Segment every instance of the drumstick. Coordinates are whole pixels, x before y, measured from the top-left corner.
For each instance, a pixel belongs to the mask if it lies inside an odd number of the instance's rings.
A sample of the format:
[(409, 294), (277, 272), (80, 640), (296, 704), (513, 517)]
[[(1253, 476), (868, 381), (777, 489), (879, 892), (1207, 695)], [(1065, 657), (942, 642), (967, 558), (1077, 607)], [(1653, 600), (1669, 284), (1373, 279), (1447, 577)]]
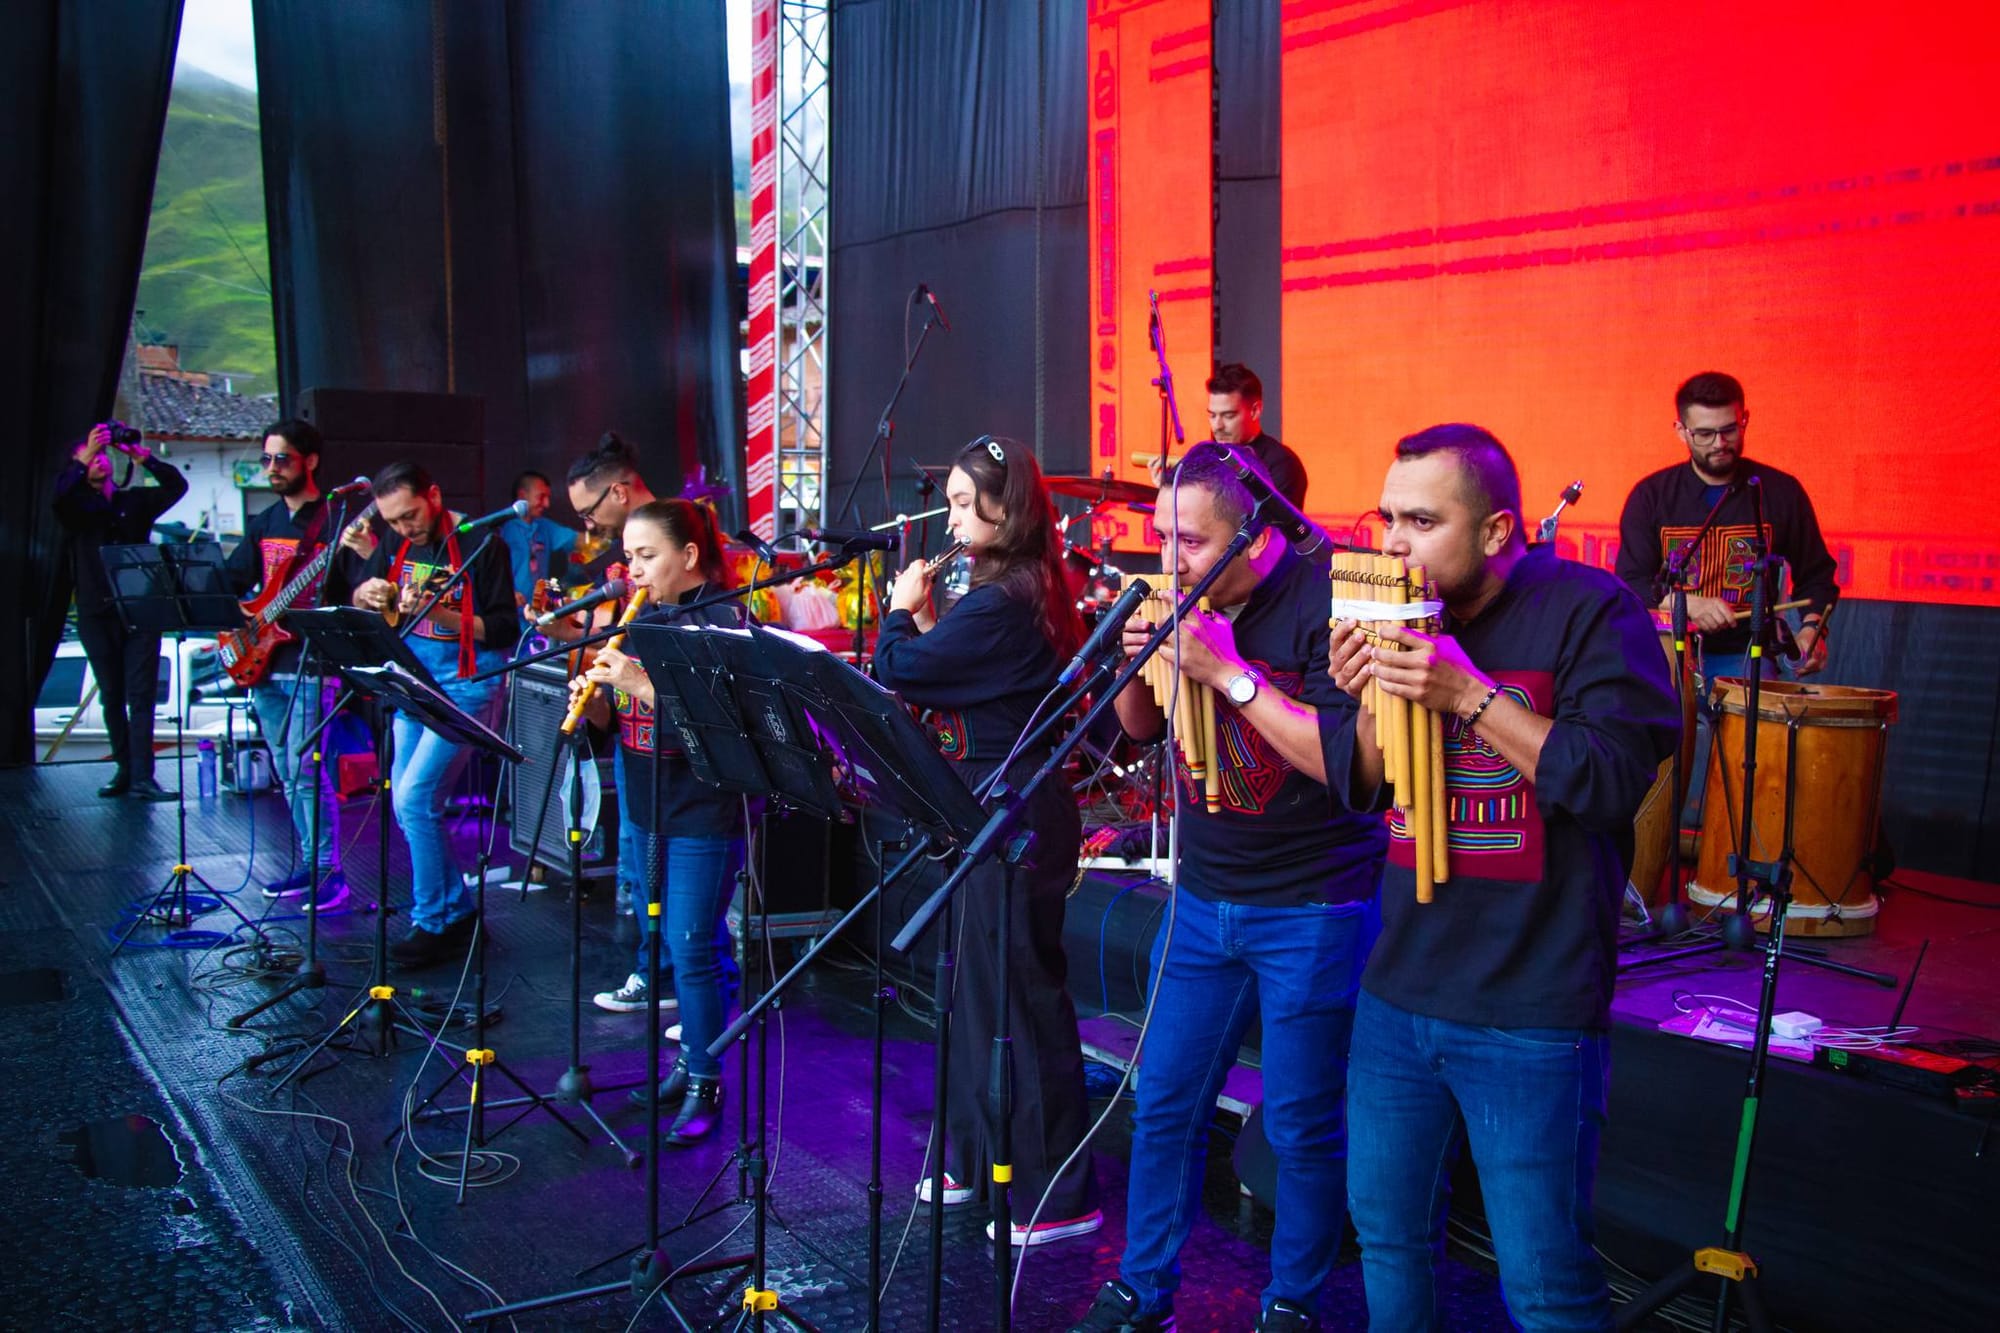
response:
[[(1811, 599), (1802, 598), (1780, 603), (1770, 608), (1771, 613), (1775, 613), (1803, 608), (1811, 605)], [(1752, 610), (1748, 608), (1735, 612), (1732, 618), (1739, 622), (1746, 621), (1752, 616)]]

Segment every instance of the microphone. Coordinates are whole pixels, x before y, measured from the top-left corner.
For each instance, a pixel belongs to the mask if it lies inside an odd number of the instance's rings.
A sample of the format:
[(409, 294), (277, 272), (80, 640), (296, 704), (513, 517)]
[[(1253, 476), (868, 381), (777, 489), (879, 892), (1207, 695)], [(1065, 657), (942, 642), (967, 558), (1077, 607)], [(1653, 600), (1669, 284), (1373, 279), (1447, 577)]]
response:
[(1257, 502), (1256, 516), (1285, 534), (1296, 552), (1302, 556), (1310, 556), (1322, 550), (1330, 550), (1336, 545), (1330, 536), (1274, 489), (1265, 474), (1234, 447), (1217, 443), (1215, 447), (1223, 452)]
[(896, 551), (901, 544), (899, 537), (889, 534), (872, 532), (808, 527), (801, 530), (800, 535), (808, 542), (839, 547), (846, 551)]
[(334, 488), (326, 493), (324, 499), (331, 500), (347, 495), (368, 493), (371, 489), (370, 479), (365, 476), (358, 476), (349, 482)]
[(1560, 496), (1561, 503), (1568, 505), (1578, 503), (1583, 490), (1583, 479), (1577, 479), (1564, 489)]
[(920, 297), (927, 301), (936, 315), (939, 322), (947, 332), (951, 332), (951, 327), (939, 301), (926, 283), (919, 283), (918, 290)]
[(630, 582), (625, 579), (611, 579), (590, 593), (561, 605), (535, 617), (535, 625), (539, 628), (545, 628), (558, 620), (578, 612), (589, 610), (604, 603), (621, 599), (630, 591)]
[(464, 520), (457, 525), (456, 532), (462, 535), (484, 530), (517, 518), (525, 521), (528, 517), (530, 508), (529, 501), (517, 500), (510, 505), (502, 509), (475, 519)]
[(752, 548), (763, 562), (775, 568), (778, 563), (778, 554), (773, 546), (756, 532), (753, 528), (746, 527), (733, 534), (735, 540)]
[(1119, 597), (1099, 621), (1086, 642), (1060, 674), (1057, 684), (1058, 689), (1066, 688), (1087, 670), (1120, 636), (1125, 625), (1151, 591), (1145, 580), (1135, 578), (1126, 584)]

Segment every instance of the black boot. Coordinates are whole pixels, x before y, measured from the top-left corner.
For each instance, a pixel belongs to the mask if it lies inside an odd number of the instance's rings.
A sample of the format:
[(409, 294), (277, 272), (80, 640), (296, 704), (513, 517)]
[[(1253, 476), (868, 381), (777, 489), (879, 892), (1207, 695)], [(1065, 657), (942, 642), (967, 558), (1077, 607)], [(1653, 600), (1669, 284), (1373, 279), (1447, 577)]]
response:
[(97, 795), (102, 798), (110, 798), (125, 795), (130, 789), (131, 783), (128, 771), (123, 765), (119, 765), (110, 780), (97, 789)]
[[(669, 1106), (684, 1096), (688, 1087), (689, 1075), (685, 1063), (677, 1060), (666, 1077), (659, 1082), (659, 1101), (662, 1106)], [(628, 1099), (633, 1106), (644, 1109), (650, 1104), (649, 1090), (642, 1086), (628, 1092)]]
[(721, 1121), (723, 1094), (719, 1079), (689, 1076), (686, 1092), (679, 1112), (665, 1140), (669, 1145), (686, 1145), (701, 1141), (713, 1133)]

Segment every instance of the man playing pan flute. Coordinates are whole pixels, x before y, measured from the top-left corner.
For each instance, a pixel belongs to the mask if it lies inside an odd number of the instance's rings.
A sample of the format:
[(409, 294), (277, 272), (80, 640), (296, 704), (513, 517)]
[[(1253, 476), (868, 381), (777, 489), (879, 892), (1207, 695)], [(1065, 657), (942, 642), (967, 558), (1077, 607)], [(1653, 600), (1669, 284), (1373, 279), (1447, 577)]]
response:
[[(1609, 1328), (1609, 1294), (1593, 1248), (1591, 1192), (1608, 1087), (1607, 1038), (1617, 920), (1636, 811), (1678, 734), (1678, 712), (1648, 613), (1613, 575), (1525, 546), (1517, 471), (1502, 444), (1477, 426), (1440, 425), (1400, 441), (1381, 494), (1385, 553), (1423, 567), (1443, 603), (1443, 634), (1389, 628), (1373, 648), (1351, 622), (1335, 625), (1329, 671), (1339, 688), (1359, 698), (1368, 683), (1444, 715), (1450, 873), (1428, 905), (1416, 902), (1412, 844), (1392, 838), (1382, 892), (1383, 930), (1363, 977), (1351, 1045), (1349, 1185), (1373, 1327), (1440, 1328), (1432, 1264), (1444, 1217), (1442, 1191), (1460, 1139), (1468, 1142), (1479, 1171), (1510, 1315), (1525, 1328)], [(1330, 780), (1355, 809), (1379, 808), (1387, 798), (1372, 718), (1361, 712), (1335, 740), (1325, 760)]]
[[(1217, 810), (1209, 811), (1206, 787), (1179, 763), (1179, 870), (1172, 924), (1156, 938), (1152, 962), (1157, 990), (1134, 1114), (1126, 1244), (1117, 1280), (1107, 1282), (1079, 1329), (1172, 1329), (1179, 1251), (1200, 1206), (1206, 1136), (1221, 1085), (1252, 1017), (1262, 1013), (1265, 1124), (1280, 1167), (1269, 1285), (1262, 1294), (1259, 1329), (1308, 1329), (1319, 1288), (1331, 1268), (1345, 1221), (1344, 1060), (1358, 978), (1372, 932), (1371, 905), (1386, 840), (1377, 820), (1341, 807), (1324, 786), (1323, 755), (1355, 705), (1327, 677), (1326, 569), (1296, 555), (1269, 529), (1258, 534), (1208, 591), (1211, 608), (1182, 622), (1177, 653), (1183, 689), (1212, 688), (1217, 742), (1210, 762), (1220, 765)], [(1256, 506), (1224, 453), (1199, 445), (1164, 479), (1154, 520), (1170, 571), (1189, 587), (1214, 566)], [(1135, 681), (1115, 700), (1120, 723), (1136, 739), (1160, 736), (1166, 719), (1150, 688)], [(1135, 652), (1152, 628), (1136, 616), (1124, 633), (1127, 652)]]

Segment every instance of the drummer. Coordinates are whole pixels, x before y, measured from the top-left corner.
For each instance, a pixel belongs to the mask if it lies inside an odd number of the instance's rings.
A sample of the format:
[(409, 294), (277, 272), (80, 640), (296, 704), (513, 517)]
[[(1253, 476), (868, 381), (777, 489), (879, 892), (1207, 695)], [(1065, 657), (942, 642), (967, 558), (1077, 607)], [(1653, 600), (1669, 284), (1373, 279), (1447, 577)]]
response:
[(1823, 669), (1828, 648), (1827, 621), (1839, 595), (1835, 563), (1824, 540), (1810, 499), (1798, 478), (1745, 456), (1748, 416), (1742, 384), (1727, 374), (1706, 371), (1687, 380), (1677, 391), (1675, 430), (1689, 457), (1642, 479), (1628, 497), (1621, 518), (1621, 543), (1615, 571), (1649, 604), (1670, 613), (1672, 591), (1663, 587), (1666, 556), (1695, 535), (1716, 503), (1728, 495), (1689, 572), (1692, 580), (1687, 600), (1690, 628), (1701, 636), (1702, 678), (1744, 677), (1749, 667), (1751, 582), (1745, 566), (1756, 513), (1756, 499), (1741, 483), (1760, 478), (1767, 549), (1783, 558), (1791, 573), (1792, 597), (1804, 601), (1796, 634), (1798, 657), (1791, 671), (1802, 677)]
[[(1758, 477), (1762, 493), (1766, 549), (1782, 557), (1790, 571), (1793, 597), (1805, 601), (1799, 620), (1794, 674), (1805, 677), (1823, 669), (1828, 649), (1827, 620), (1839, 595), (1835, 562), (1824, 542), (1811, 501), (1798, 478), (1745, 456), (1748, 416), (1743, 387), (1732, 375), (1706, 371), (1685, 381), (1677, 391), (1675, 430), (1689, 457), (1640, 480), (1624, 504), (1616, 573), (1649, 604), (1670, 615), (1673, 590), (1664, 586), (1666, 556), (1694, 536), (1719, 500), (1723, 504), (1689, 571), (1688, 614), (1690, 631), (1699, 636), (1699, 674), (1704, 692), (1710, 680), (1746, 677), (1750, 664), (1750, 575), (1744, 566), (1756, 518), (1756, 499), (1742, 483)], [(1689, 775), (1683, 820), (1700, 818), (1706, 781), (1709, 729), (1702, 725)], [(1766, 587), (1772, 605), (1777, 603), (1775, 579)]]
[[(1264, 393), (1260, 378), (1243, 363), (1222, 363), (1206, 382), (1208, 420), (1211, 440), (1250, 454), (1270, 477), (1273, 487), (1296, 508), (1304, 510), (1309, 477), (1298, 454), (1263, 430)], [(1154, 456), (1146, 459), (1154, 486), (1164, 485), (1166, 461)]]

